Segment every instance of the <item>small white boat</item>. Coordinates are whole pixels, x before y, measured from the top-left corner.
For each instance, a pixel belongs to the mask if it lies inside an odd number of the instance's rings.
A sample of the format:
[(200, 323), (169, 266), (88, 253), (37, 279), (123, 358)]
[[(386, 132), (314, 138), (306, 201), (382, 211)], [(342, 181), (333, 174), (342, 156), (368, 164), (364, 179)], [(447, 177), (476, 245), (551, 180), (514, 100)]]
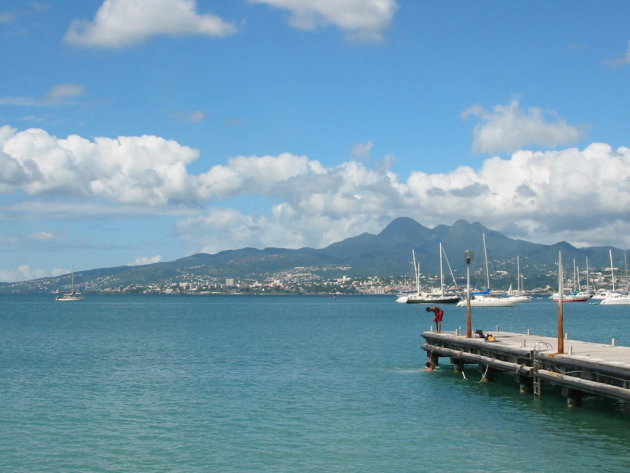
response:
[(630, 305), (630, 294), (614, 293), (615, 294), (610, 294), (600, 301), (600, 305)]

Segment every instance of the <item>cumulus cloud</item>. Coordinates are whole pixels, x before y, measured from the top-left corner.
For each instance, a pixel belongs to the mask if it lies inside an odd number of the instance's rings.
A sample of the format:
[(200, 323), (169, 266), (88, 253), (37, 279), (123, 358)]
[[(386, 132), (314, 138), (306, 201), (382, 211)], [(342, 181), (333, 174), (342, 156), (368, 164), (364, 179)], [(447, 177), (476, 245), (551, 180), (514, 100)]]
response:
[(630, 41), (628, 41), (628, 48), (624, 55), (621, 56), (616, 58), (607, 59), (603, 62), (611, 66), (622, 66), (630, 64)]
[(191, 35), (204, 35), (220, 37), (234, 33), (236, 29), (234, 25), (214, 15), (197, 13), (197, 0), (105, 0), (92, 21), (78, 20), (73, 21), (64, 38), (67, 43), (89, 47), (120, 48), (140, 43), (153, 36), (160, 35), (178, 36)]
[(106, 138), (96, 138), (91, 141), (76, 135), (71, 135), (64, 139), (57, 138), (40, 129), (30, 129), (20, 132), (7, 126), (0, 127), (0, 193), (21, 190), (32, 195), (59, 195), (92, 196), (126, 204), (159, 205), (176, 202), (188, 202), (196, 199), (192, 176), (187, 173), (186, 166), (198, 157), (198, 152), (173, 141), (154, 136)]
[(473, 152), (482, 154), (503, 152), (510, 153), (528, 146), (537, 146), (552, 148), (557, 146), (575, 144), (584, 137), (584, 130), (579, 127), (569, 125), (562, 117), (557, 117), (554, 112), (546, 113), (541, 109), (533, 107), (526, 110), (522, 109), (518, 100), (514, 98), (509, 105), (497, 105), (489, 110), (479, 106), (472, 106), (461, 114), (465, 118), (472, 116), (478, 117), (483, 122), (475, 127), (473, 139)]
[(396, 0), (249, 0), (250, 2), (264, 4), (290, 12), (289, 23), (292, 27), (305, 30), (313, 30), (330, 25), (334, 25), (342, 30), (352, 39), (363, 41), (382, 41), (384, 32), (389, 26), (398, 7)]

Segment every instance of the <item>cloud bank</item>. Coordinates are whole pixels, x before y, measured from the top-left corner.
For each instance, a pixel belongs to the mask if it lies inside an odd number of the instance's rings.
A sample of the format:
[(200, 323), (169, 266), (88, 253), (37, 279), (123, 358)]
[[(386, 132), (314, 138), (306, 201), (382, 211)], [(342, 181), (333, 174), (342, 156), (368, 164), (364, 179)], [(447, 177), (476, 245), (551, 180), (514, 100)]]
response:
[[(93, 215), (103, 203), (106, 212), (138, 214), (143, 208), (147, 214), (163, 213), (178, 216), (177, 231), (192, 251), (215, 251), (246, 246), (319, 247), (365, 231), (377, 232), (397, 216), (410, 216), (428, 226), (451, 223), (460, 218), (477, 221), (514, 237), (550, 243), (564, 239), (578, 245), (612, 244), (627, 246), (622, 240), (630, 231), (630, 148), (594, 143), (582, 149), (574, 148), (549, 151), (517, 151), (508, 158), (494, 157), (484, 160), (479, 169), (463, 166), (446, 173), (431, 174), (416, 170), (405, 181), (389, 169), (372, 169), (359, 161), (349, 161), (330, 168), (308, 157), (285, 153), (275, 156), (236, 156), (199, 174), (191, 174), (187, 167), (198, 158), (199, 152), (176, 142), (153, 136), (86, 139), (75, 135), (59, 139), (40, 129), (18, 130), (5, 126), (0, 128), (0, 192), (7, 194), (24, 193), (43, 203), (55, 196), (68, 196), (76, 204), (76, 218), (80, 218), (88, 207)], [(243, 210), (242, 199), (256, 199), (267, 207), (256, 212)], [(68, 203), (63, 212), (71, 216), (74, 206)]]
[(192, 35), (203, 35), (221, 37), (234, 33), (237, 29), (234, 25), (214, 15), (197, 13), (197, 0), (105, 0), (92, 21), (76, 20), (72, 22), (64, 38), (65, 42), (75, 45), (89, 47), (120, 48), (140, 43), (151, 37), (159, 35), (177, 36)]

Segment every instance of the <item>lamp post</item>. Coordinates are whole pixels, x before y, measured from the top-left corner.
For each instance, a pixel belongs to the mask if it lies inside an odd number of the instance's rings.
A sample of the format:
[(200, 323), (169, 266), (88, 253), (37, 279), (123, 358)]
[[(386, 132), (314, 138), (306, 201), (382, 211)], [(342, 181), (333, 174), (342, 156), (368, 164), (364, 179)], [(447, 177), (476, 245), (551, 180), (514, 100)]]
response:
[(466, 338), (471, 338), (472, 336), (471, 308), (470, 295), (470, 265), (473, 261), (474, 255), (473, 251), (467, 249), (464, 253), (464, 260), (466, 264), (467, 270), (467, 299), (466, 308), (467, 306), (466, 315)]

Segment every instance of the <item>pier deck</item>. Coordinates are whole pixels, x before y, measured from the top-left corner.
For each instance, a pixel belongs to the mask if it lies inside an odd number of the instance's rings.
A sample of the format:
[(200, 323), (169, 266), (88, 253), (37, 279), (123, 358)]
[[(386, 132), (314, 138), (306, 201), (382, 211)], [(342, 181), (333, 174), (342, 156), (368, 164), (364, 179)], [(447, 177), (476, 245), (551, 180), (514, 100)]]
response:
[(485, 371), (484, 379), (491, 380), (494, 372), (505, 372), (514, 374), (520, 383), (522, 391), (541, 395), (541, 384), (545, 382), (560, 386), (570, 405), (579, 405), (583, 395), (602, 396), (624, 401), (630, 401), (630, 347), (619, 346), (565, 339), (564, 344), (565, 354), (557, 354), (557, 338), (537, 335), (498, 331), (492, 333), (498, 341), (490, 342), (480, 338), (468, 338), (454, 332), (426, 332), (422, 334), (426, 342), (422, 347), (433, 362), (437, 364), (440, 357), (449, 357), (457, 370), (462, 369), (465, 364), (477, 364)]

